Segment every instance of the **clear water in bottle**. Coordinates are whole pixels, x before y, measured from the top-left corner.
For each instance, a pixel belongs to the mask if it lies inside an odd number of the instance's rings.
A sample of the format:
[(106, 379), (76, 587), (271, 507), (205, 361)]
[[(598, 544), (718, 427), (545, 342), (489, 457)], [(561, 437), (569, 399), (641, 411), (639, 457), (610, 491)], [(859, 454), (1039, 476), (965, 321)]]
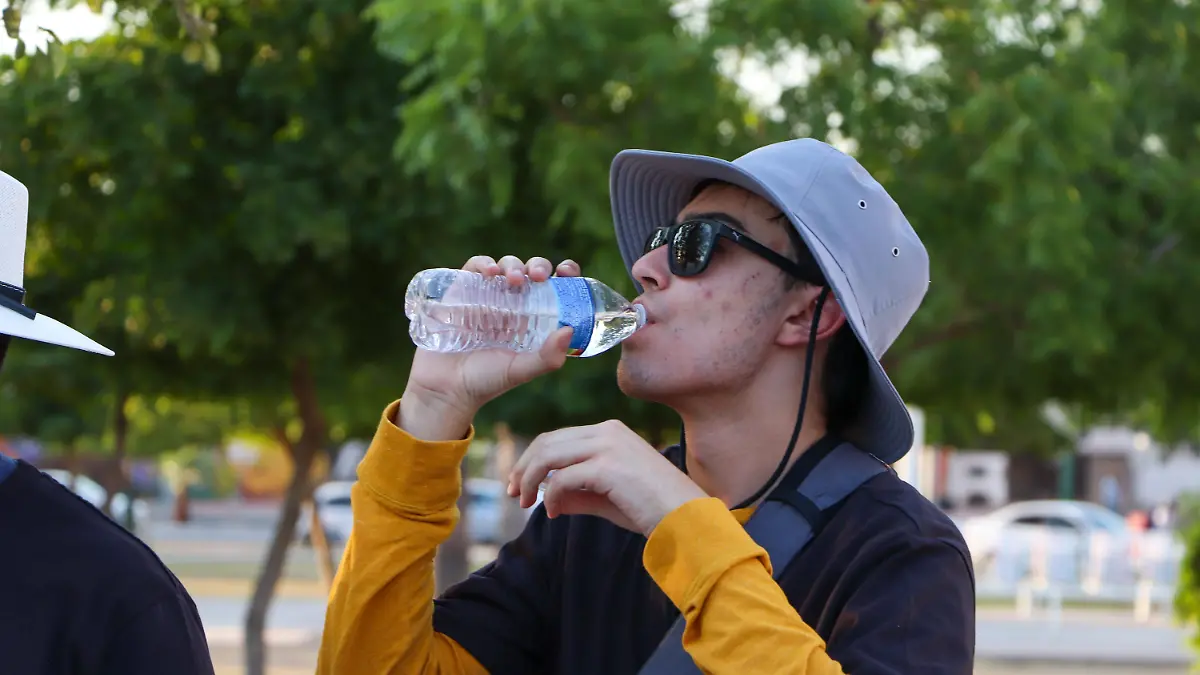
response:
[(611, 288), (594, 279), (583, 277), (554, 277), (544, 282), (532, 282), (513, 287), (503, 276), (487, 278), (478, 273), (459, 269), (437, 268), (423, 271), (414, 276), (407, 289), (404, 312), (410, 321), (410, 335), (417, 346), (435, 352), (456, 352), (500, 348), (520, 352), (536, 352), (554, 330), (568, 325), (574, 329), (568, 356), (590, 357), (608, 350), (645, 325), (646, 315), (641, 305), (632, 304)]

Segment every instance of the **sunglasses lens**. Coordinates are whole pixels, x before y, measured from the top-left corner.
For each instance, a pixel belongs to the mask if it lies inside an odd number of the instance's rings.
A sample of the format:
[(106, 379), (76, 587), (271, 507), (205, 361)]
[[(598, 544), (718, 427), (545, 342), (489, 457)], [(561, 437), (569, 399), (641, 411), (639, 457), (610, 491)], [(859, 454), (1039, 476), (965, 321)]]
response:
[(644, 248), (643, 255), (647, 254), (665, 244), (667, 239), (668, 232), (668, 228), (664, 227), (659, 227), (652, 231), (646, 241)]
[(691, 276), (701, 273), (706, 268), (715, 244), (714, 230), (711, 224), (703, 222), (687, 221), (675, 228), (671, 242), (670, 256), (672, 272), (678, 276)]

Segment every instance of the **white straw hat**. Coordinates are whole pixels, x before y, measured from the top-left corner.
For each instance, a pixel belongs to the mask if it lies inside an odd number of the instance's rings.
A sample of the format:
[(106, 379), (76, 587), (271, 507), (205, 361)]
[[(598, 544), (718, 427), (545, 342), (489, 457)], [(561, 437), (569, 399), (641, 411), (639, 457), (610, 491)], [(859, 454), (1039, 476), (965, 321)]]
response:
[(26, 245), (29, 201), (27, 188), (10, 175), (0, 171), (0, 335), (22, 338), (112, 356), (113, 352), (73, 329), (24, 305), (25, 291), (23, 287), (24, 257)]

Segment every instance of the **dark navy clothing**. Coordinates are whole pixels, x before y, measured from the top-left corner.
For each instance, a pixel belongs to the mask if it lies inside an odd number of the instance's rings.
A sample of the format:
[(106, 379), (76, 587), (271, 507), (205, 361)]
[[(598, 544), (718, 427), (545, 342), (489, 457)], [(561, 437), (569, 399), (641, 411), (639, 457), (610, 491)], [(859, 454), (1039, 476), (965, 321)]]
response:
[[(965, 541), (950, 519), (895, 473), (886, 472), (869, 480), (831, 511), (826, 526), (780, 575), (779, 584), (797, 613), (826, 641), (828, 654), (852, 675), (969, 675), (973, 670), (975, 634), (975, 594), (973, 569)], [(578, 675), (636, 675), (680, 614), (646, 571), (642, 558), (646, 539), (595, 516), (568, 516), (550, 520), (540, 505), (519, 537), (502, 548), (497, 559), (435, 600), (434, 628), (462, 645), (493, 675), (529, 675), (559, 673)], [(667, 456), (679, 464), (679, 448), (671, 448)]]
[(0, 454), (0, 483), (3, 483), (6, 478), (16, 469), (17, 465), (16, 461), (6, 455)]
[(182, 585), (149, 548), (86, 501), (24, 461), (19, 462), (0, 486), (0, 577), (6, 581), (0, 589), (0, 674), (11, 675), (210, 675), (214, 673), (198, 611)]

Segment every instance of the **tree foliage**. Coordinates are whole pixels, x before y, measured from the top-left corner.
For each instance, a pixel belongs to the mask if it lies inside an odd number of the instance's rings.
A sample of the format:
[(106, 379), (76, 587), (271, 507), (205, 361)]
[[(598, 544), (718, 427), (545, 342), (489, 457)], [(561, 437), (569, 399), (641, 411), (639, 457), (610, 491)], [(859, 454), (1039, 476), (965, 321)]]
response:
[[(711, 39), (681, 30), (669, 4), (661, 1), (617, 4), (574, 2), (508, 3), (414, 3), (401, 0), (380, 0), (372, 5), (381, 50), (411, 67), (411, 74), (400, 84), (411, 96), (400, 110), (404, 125), (394, 149), (406, 170), (449, 185), (458, 205), (442, 223), (448, 242), (439, 265), (458, 265), (471, 254), (542, 256), (580, 261), (585, 274), (597, 277), (632, 297), (633, 289), (615, 244), (608, 198), (608, 168), (614, 154), (626, 147), (667, 148), (722, 155), (737, 155), (768, 139), (765, 122), (754, 117), (736, 85), (716, 70)], [(563, 425), (618, 417), (651, 433), (676, 423), (666, 410), (621, 396), (613, 376), (617, 351), (570, 364), (561, 371), (501, 398), (484, 412), (487, 420), (504, 420), (521, 432), (534, 433)]]
[[(420, 93), (407, 104), (397, 154), (410, 169), (446, 178), (465, 202), (480, 200), (509, 225), (495, 242), (480, 207), (462, 214), (478, 250), (583, 256), (586, 270), (614, 280), (621, 276), (607, 208), (605, 171), (614, 152), (629, 146), (735, 156), (752, 146), (801, 135), (827, 139), (853, 152), (896, 196), (931, 251), (933, 284), (923, 308), (887, 358), (905, 398), (929, 410), (938, 442), (1005, 443), (1048, 450), (1058, 443), (1036, 414), (1047, 398), (1071, 402), (1094, 416), (1143, 422), (1176, 439), (1196, 432), (1198, 381), (1188, 337), (1200, 334), (1193, 314), (1171, 309), (1197, 288), (1198, 156), (1195, 122), (1200, 89), (1195, 78), (1200, 9), (1195, 3), (1069, 2), (780, 2), (638, 3), (617, 8), (580, 2), (424, 5), (403, 0), (375, 0), (382, 49), (415, 67), (407, 85)], [(602, 374), (612, 363), (602, 360), (567, 370), (570, 388), (551, 381), (501, 408), (509, 415), (552, 405), (629, 412)], [(774, 67), (784, 82), (779, 99), (749, 108), (725, 75), (748, 62)]]
[[(1196, 79), (1200, 3), (1173, 0), (1088, 2), (911, 0), (639, 2), (416, 3), (405, 0), (122, 1), (115, 32), (95, 42), (0, 62), (0, 165), (31, 188), (30, 304), (81, 328), (118, 352), (114, 361), (63, 355), (51, 378), (32, 375), (42, 352), (24, 350), (5, 381), (31, 397), (12, 411), (65, 435), (96, 423), (88, 393), (240, 402), (256, 427), (282, 430), (281, 441), (313, 447), (348, 434), (370, 434), (382, 404), (400, 392), (411, 347), (400, 303), (408, 278), (424, 267), (456, 266), (474, 253), (577, 259), (586, 272), (632, 294), (612, 233), (607, 174), (614, 153), (638, 146), (734, 158), (755, 146), (800, 135), (826, 139), (853, 152), (899, 201), (930, 250), (933, 282), (924, 305), (886, 360), (905, 400), (927, 409), (930, 442), (1048, 451), (1064, 442), (1041, 421), (1041, 404), (1056, 399), (1080, 421), (1131, 420), (1173, 439), (1196, 436), (1200, 365), (1191, 355), (1200, 320), (1180, 302), (1200, 292), (1200, 80)], [(674, 427), (669, 411), (622, 397), (612, 376), (617, 351), (581, 361), (490, 404), (482, 422), (504, 420), (522, 434), (615, 416), (653, 435)], [(777, 96), (741, 88), (732, 75), (758, 64), (782, 77)]]
[(930, 248), (933, 267), (929, 298), (892, 354), (890, 364), (903, 394), (941, 417), (950, 441), (966, 441), (981, 435), (978, 414), (1027, 417), (1047, 398), (1070, 402), (1091, 413), (1151, 423), (1169, 437), (1196, 435), (1197, 369), (1186, 347), (1200, 330), (1193, 315), (1171, 307), (1200, 288), (1196, 247), (1200, 207), (1195, 187), (1200, 168), (1196, 122), (1200, 90), (1196, 77), (1200, 6), (1169, 1), (1084, 3), (1013, 0), (1002, 2), (869, 3), (850, 13), (773, 24), (787, 28), (764, 30), (773, 6), (784, 12), (785, 3), (714, 3), (713, 14), (735, 27), (737, 49), (769, 55), (783, 43), (806, 51), (818, 66), (810, 81), (784, 91), (778, 106), (799, 133), (850, 139), (860, 160), (894, 193)]
[(135, 395), (233, 401), (248, 408), (248, 418), (290, 450), (297, 470), (247, 620), (249, 668), (261, 671), (264, 614), (289, 545), (313, 459), (334, 438), (373, 427), (387, 398), (398, 394), (411, 348), (401, 307), (404, 289), (423, 252), (417, 242), (436, 233), (439, 187), (401, 172), (391, 158), (391, 141), (399, 135), (397, 84), (406, 69), (376, 52), (362, 3), (348, 0), (310, 2), (205, 2), (199, 16), (211, 28), (211, 40), (197, 41), (182, 28), (174, 4), (146, 3), (141, 14), (125, 11), (113, 33), (89, 44), (70, 45), (62, 77), (43, 54), (17, 60), (0, 92), (0, 119), (21, 121), (0, 130), (0, 162), (31, 191), (29, 288), (71, 287), (79, 300), (62, 303), (59, 316), (111, 345), (118, 355), (111, 363), (63, 373), (84, 393), (84, 377), (99, 376), (116, 386), (124, 375), (133, 379)]
[(1179, 505), (1177, 526), (1184, 543), (1184, 554), (1173, 604), (1176, 617), (1190, 630), (1189, 641), (1194, 650), (1200, 651), (1200, 494), (1192, 493), (1184, 496)]

